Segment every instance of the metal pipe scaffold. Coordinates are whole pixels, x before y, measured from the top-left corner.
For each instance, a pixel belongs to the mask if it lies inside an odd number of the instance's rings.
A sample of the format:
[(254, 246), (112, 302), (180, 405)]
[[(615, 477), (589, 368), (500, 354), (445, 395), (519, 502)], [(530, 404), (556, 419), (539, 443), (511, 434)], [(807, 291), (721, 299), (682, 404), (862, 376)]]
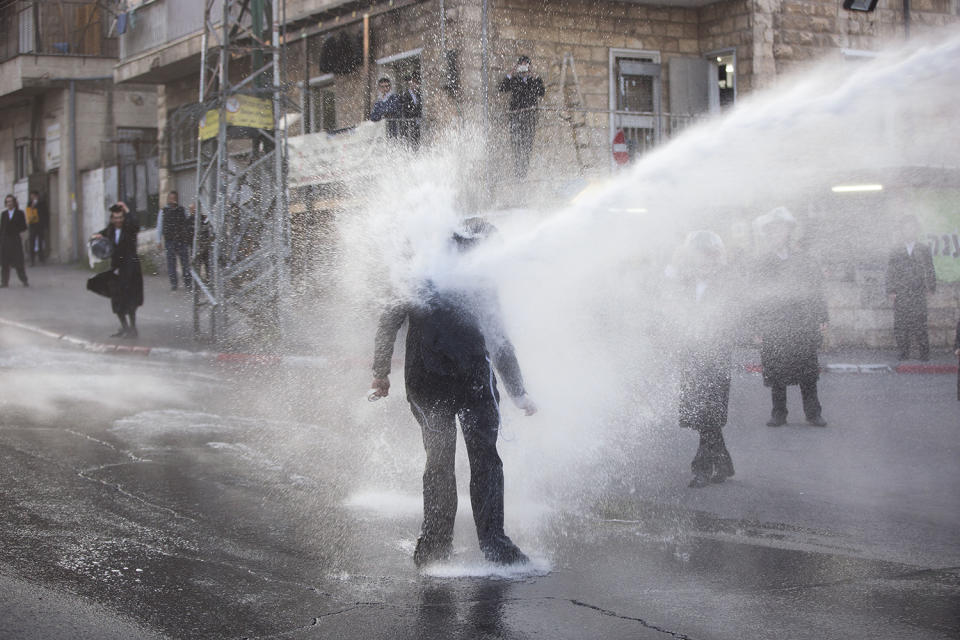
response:
[(282, 83), (282, 44), (284, 40), (284, 0), (205, 0), (199, 95), (203, 115), (198, 128), (197, 197), (191, 270), (195, 286), (193, 311), (195, 338), (214, 341), (267, 340), (282, 334), (283, 304), (288, 287), (289, 219), (286, 183), (286, 133), (283, 116), (286, 103)]

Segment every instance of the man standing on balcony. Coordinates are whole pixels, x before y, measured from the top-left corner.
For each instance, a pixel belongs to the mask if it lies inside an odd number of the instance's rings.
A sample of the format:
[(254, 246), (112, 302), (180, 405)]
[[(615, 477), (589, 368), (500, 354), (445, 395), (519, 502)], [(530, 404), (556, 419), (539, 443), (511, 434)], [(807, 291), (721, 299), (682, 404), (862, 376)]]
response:
[(392, 90), (391, 79), (385, 76), (379, 79), (378, 84), (379, 95), (372, 109), (370, 117), (371, 121), (377, 122), (385, 118), (387, 119), (387, 133), (389, 137), (397, 137), (398, 133), (398, 125), (397, 118), (401, 117), (402, 113), (402, 107), (400, 98)]
[(416, 72), (406, 76), (407, 89), (400, 98), (402, 122), (401, 127), (402, 134), (412, 150), (415, 151), (419, 149), (421, 132), (420, 121), (422, 114), (422, 105), (420, 89), (420, 75)]
[(536, 109), (538, 100), (545, 95), (545, 88), (540, 77), (533, 74), (530, 58), (522, 54), (513, 69), (499, 84), (499, 92), (510, 92), (511, 96), (508, 115), (509, 119), (509, 129), (514, 156), (516, 175), (521, 181), (527, 174), (536, 126)]

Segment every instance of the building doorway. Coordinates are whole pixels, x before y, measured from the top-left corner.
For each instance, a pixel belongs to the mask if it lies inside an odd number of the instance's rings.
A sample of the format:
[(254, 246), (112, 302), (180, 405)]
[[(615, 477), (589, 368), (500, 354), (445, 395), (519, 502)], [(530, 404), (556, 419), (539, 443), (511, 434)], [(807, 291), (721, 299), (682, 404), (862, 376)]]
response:
[(610, 49), (609, 58), (610, 86), (610, 141), (622, 130), (626, 143), (626, 151), (630, 161), (654, 147), (661, 139), (661, 69), (659, 52), (624, 49)]

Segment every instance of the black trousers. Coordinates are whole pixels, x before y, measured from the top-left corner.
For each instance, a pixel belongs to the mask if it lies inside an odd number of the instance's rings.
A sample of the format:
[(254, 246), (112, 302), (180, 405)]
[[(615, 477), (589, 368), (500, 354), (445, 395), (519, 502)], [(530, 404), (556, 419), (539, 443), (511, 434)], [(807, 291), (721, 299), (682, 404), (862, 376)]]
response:
[(442, 548), (452, 544), (454, 524), (457, 508), (457, 492), (455, 470), (456, 436), (456, 419), (460, 422), (470, 465), (470, 493), (473, 515), (481, 550), (497, 549), (504, 538), (504, 482), (501, 459), (495, 447), (501, 423), (495, 381), (488, 385), (452, 391), (448, 393), (415, 396), (408, 393), (411, 409), (421, 427), (426, 458), (423, 480), (424, 516), (420, 542), (430, 548)]
[(514, 156), (516, 176), (522, 180), (527, 174), (533, 145), (537, 114), (533, 108), (509, 113), (509, 130)]
[[(799, 382), (804, 413), (807, 419), (815, 419), (821, 416), (822, 408), (818, 398), (817, 378), (809, 378)], [(774, 382), (771, 385), (772, 402), (773, 406), (772, 415), (778, 418), (785, 418), (788, 414), (787, 405), (786, 384)]]
[(23, 248), (19, 234), (2, 237), (4, 238), (0, 239), (0, 284), (4, 285), (8, 285), (11, 266), (15, 269), (20, 280), (24, 285), (28, 282), (25, 270)]
[(927, 305), (922, 293), (919, 297), (898, 295), (894, 303), (894, 334), (900, 357), (905, 359), (909, 356), (911, 341), (917, 345), (920, 359), (927, 359), (929, 355), (929, 347)]
[(167, 268), (169, 281), (172, 287), (176, 287), (178, 283), (177, 270), (177, 260), (179, 260), (185, 287), (190, 288), (192, 285), (192, 277), (190, 271), (190, 246), (187, 242), (179, 241), (168, 241), (166, 244), (166, 250)]

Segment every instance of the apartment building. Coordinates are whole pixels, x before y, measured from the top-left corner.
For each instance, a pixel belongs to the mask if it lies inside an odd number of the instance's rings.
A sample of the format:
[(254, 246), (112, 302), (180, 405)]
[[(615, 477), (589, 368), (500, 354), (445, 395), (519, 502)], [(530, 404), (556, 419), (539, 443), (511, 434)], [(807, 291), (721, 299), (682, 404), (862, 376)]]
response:
[(83, 254), (84, 238), (106, 221), (106, 203), (122, 198), (143, 215), (156, 206), (156, 123), (155, 88), (145, 84), (115, 85), (112, 78), (118, 52), (115, 2), (68, 0), (5, 0), (0, 3), (0, 145), (0, 179), (4, 193), (12, 193), (24, 204), (31, 189), (39, 191), (50, 212), (49, 252), (52, 261), (71, 261)]
[[(297, 112), (287, 119), (289, 136), (323, 132), (346, 135), (369, 116), (378, 78), (388, 77), (399, 91), (410, 74), (422, 77), (422, 137), (425, 145), (439, 139), (448, 127), (466, 125), (484, 131), (492, 169), (485, 176), (493, 206), (516, 206), (563, 196), (585, 180), (609, 174), (671, 138), (698, 119), (727, 109), (754, 91), (775, 86), (784, 75), (825, 59), (852, 65), (885, 46), (960, 22), (957, 0), (878, 0), (873, 11), (850, 11), (834, 0), (285, 0), (284, 83)], [(147, 83), (157, 86), (156, 121), (159, 143), (158, 183), (162, 191), (177, 189), (186, 200), (195, 192), (200, 58), (204, 2), (196, 0), (126, 0), (134, 26), (119, 37), (120, 58), (113, 75), (118, 84)], [(881, 345), (891, 341), (889, 309), (883, 307), (881, 268), (876, 263), (851, 267), (833, 287), (833, 305), (843, 320), (837, 330), (840, 342)], [(521, 190), (509, 166), (508, 99), (496, 86), (521, 55), (528, 55), (545, 85), (530, 168)], [(333, 204), (321, 188), (295, 200), (295, 216), (323, 218)], [(934, 302), (934, 341), (945, 343), (954, 293), (949, 287)], [(960, 186), (955, 176), (939, 181), (949, 200)], [(233, 69), (243, 74), (243, 61)]]

